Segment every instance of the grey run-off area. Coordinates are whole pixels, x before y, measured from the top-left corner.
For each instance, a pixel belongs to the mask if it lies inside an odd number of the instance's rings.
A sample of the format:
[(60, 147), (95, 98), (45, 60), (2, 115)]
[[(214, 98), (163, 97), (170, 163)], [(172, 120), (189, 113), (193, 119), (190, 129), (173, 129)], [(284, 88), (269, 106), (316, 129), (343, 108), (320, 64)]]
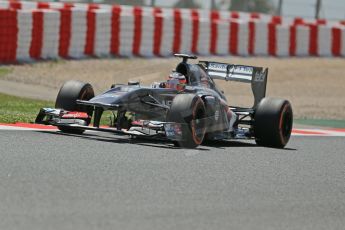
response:
[(195, 150), (174, 149), (171, 144), (131, 140), (127, 138), (116, 138), (112, 135), (88, 132), (83, 136), (74, 136), (50, 132), (14, 131), (0, 131), (0, 229), (187, 229), (342, 229), (345, 224), (345, 189), (344, 180), (345, 172), (344, 137), (293, 137), (285, 150), (258, 147), (252, 142), (222, 142), (209, 146), (201, 146)]

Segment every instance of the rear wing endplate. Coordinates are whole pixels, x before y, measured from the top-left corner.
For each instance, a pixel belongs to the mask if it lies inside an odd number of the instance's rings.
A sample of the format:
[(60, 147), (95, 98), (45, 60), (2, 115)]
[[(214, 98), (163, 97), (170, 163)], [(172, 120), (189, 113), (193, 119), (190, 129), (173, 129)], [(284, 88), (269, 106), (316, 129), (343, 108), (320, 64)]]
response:
[(234, 81), (247, 83), (251, 83), (251, 86), (254, 97), (254, 103), (253, 108), (255, 108), (262, 98), (264, 98), (266, 94), (266, 89), (268, 72), (268, 68), (257, 67), (251, 66), (230, 64), (204, 61), (200, 61), (199, 65), (203, 66), (209, 75), (213, 79), (219, 79), (227, 81)]

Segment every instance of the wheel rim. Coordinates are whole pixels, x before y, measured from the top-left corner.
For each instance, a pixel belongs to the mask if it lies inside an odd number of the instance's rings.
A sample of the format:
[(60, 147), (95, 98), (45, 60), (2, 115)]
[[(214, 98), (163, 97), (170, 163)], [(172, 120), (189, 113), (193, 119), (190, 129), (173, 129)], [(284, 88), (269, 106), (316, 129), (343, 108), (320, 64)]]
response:
[[(79, 97), (79, 100), (83, 100), (87, 101), (94, 97), (94, 93), (92, 87), (86, 87), (81, 93)], [(91, 107), (83, 105), (77, 105), (77, 110), (84, 111), (82, 112), (87, 112), (90, 116), (92, 115), (92, 111), (93, 111)]]
[(192, 136), (195, 143), (199, 145), (203, 140), (205, 133), (206, 128), (205, 121), (205, 111), (201, 108), (199, 107), (193, 113), (193, 118), (194, 118), (191, 122), (191, 124)]
[(88, 100), (92, 98), (93, 96), (93, 91), (91, 87), (87, 87), (81, 94), (79, 99), (82, 100)]
[(286, 144), (289, 139), (291, 134), (292, 128), (292, 114), (291, 110), (288, 109), (290, 105), (286, 104), (283, 109), (280, 121), (280, 131), (282, 139), (282, 141)]

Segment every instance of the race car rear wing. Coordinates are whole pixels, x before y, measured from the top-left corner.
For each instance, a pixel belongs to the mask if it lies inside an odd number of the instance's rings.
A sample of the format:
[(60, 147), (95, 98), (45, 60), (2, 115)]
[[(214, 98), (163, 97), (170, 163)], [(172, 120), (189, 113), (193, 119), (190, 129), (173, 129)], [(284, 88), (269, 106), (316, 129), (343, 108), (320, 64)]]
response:
[(213, 79), (219, 79), (227, 81), (234, 81), (247, 83), (251, 83), (251, 86), (254, 97), (254, 103), (253, 108), (255, 108), (262, 98), (264, 98), (266, 94), (266, 89), (268, 72), (268, 68), (263, 69), (262, 67), (258, 67), (242, 65), (238, 65), (222, 63), (204, 61), (200, 61), (199, 64), (204, 67), (209, 75)]

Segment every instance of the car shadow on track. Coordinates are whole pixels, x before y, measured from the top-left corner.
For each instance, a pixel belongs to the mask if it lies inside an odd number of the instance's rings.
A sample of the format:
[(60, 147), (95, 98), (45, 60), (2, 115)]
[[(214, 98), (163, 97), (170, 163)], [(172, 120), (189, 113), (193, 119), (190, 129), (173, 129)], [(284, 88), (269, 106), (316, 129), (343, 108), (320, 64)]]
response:
[(202, 145), (214, 148), (220, 148), (224, 149), (228, 147), (234, 148), (235, 147), (252, 147), (263, 148), (278, 149), (286, 151), (295, 151), (298, 149), (290, 148), (282, 148), (284, 149), (278, 148), (268, 147), (260, 146), (253, 142), (255, 140), (221, 140), (219, 141), (209, 141), (205, 143), (202, 144)]
[(247, 141), (229, 140), (220, 140), (218, 141), (207, 141), (202, 144), (202, 146), (206, 146), (214, 148), (224, 148), (222, 149), (229, 147), (259, 147), (255, 144)]
[[(131, 138), (127, 136), (120, 136), (111, 134), (103, 135), (97, 135), (99, 134), (89, 132), (84, 134), (72, 134), (60, 132), (42, 131), (36, 131), (38, 132), (46, 134), (65, 136), (71, 136), (92, 141), (97, 141), (110, 143), (125, 144), (132, 144), (151, 147), (157, 148), (176, 149), (183, 149), (175, 146), (171, 142), (167, 141), (154, 139), (144, 138)], [(241, 141), (233, 140), (228, 141), (206, 141), (196, 149), (203, 151), (209, 151), (213, 148), (223, 149), (227, 148), (242, 147), (261, 147), (247, 140)], [(285, 148), (281, 150), (295, 151), (297, 149)]]

